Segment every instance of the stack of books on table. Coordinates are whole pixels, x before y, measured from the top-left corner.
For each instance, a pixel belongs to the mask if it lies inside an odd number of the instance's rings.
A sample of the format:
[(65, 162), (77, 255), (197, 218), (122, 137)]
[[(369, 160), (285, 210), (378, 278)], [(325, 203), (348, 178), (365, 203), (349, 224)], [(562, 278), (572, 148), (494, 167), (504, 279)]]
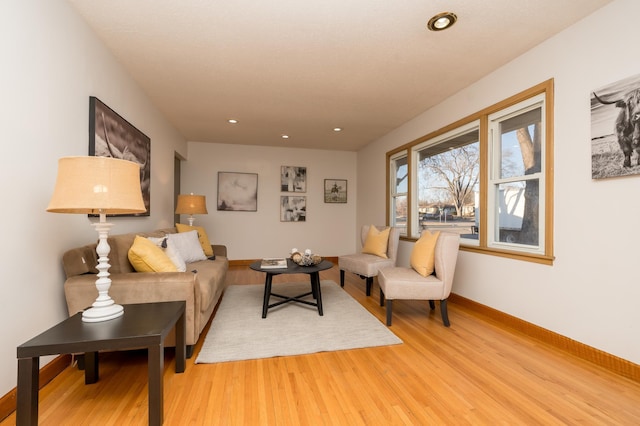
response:
[(287, 260), (284, 258), (263, 258), (261, 264), (261, 268), (264, 269), (286, 269), (287, 267)]

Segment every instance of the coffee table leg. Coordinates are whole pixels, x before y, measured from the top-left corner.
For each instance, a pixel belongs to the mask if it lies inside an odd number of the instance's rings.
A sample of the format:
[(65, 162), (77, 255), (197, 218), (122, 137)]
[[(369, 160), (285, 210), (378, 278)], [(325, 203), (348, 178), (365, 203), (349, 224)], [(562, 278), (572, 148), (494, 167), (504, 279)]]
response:
[(315, 287), (315, 292), (317, 297), (316, 301), (318, 309), (319, 316), (323, 316), (322, 298), (321, 293), (321, 286), (320, 284), (319, 273), (317, 272), (311, 274), (312, 289), (313, 288)]
[(149, 425), (161, 425), (163, 422), (163, 384), (162, 375), (164, 367), (164, 344), (153, 345), (148, 348), (148, 409)]
[(271, 293), (272, 279), (272, 274), (268, 273), (266, 275), (265, 284), (265, 288), (263, 302), (262, 318), (266, 318), (267, 316), (268, 307)]
[(16, 422), (17, 426), (30, 425), (38, 426), (38, 412), (39, 364), (39, 357), (31, 358), (18, 358), (18, 365), (17, 403)]

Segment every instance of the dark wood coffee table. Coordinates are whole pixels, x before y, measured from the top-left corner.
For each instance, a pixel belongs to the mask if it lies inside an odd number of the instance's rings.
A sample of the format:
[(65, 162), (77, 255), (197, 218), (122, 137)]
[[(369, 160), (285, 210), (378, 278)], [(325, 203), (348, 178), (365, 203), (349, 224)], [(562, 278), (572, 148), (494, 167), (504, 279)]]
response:
[[(309, 305), (317, 307), (319, 315), (323, 316), (321, 289), (319, 276), (319, 272), (325, 270), (329, 269), (334, 265), (330, 262), (324, 259), (321, 263), (311, 266), (301, 266), (297, 264), (290, 259), (287, 259), (288, 268), (278, 269), (265, 269), (261, 268), (261, 261), (253, 262), (250, 266), (251, 269), (266, 273), (262, 318), (266, 318), (268, 309), (290, 302), (295, 302)], [(277, 294), (272, 292), (272, 280), (273, 276), (282, 274), (308, 274), (310, 277), (311, 291), (293, 297)], [(272, 296), (284, 299), (272, 304), (269, 304), (271, 295)], [(315, 302), (302, 299), (312, 294)]]
[(163, 421), (163, 383), (162, 376), (164, 368), (164, 340), (175, 324), (176, 334), (176, 373), (184, 372), (186, 365), (186, 326), (184, 301), (124, 305), (124, 316), (102, 322), (90, 323), (82, 321), (82, 313), (78, 313), (21, 345), (17, 347), (18, 367), (17, 405), (16, 421), (18, 426), (38, 424), (39, 356), (72, 353), (85, 353), (85, 384), (92, 384), (99, 380), (98, 351), (111, 351), (141, 348), (148, 348), (148, 411), (149, 425), (160, 425)]

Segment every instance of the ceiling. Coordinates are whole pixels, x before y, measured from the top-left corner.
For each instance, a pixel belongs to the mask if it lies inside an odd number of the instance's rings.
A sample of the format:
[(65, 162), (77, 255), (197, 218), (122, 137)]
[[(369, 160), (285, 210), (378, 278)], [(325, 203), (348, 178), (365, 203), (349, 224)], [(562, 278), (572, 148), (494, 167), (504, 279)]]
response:
[[(108, 0), (67, 0), (80, 14), (159, 109), (187, 140), (192, 141), (356, 151), (474, 82), (612, 0), (304, 0)], [(429, 32), (425, 25), (430, 17), (444, 11), (455, 12), (459, 21), (447, 31)], [(228, 124), (230, 118), (238, 119), (238, 124)]]

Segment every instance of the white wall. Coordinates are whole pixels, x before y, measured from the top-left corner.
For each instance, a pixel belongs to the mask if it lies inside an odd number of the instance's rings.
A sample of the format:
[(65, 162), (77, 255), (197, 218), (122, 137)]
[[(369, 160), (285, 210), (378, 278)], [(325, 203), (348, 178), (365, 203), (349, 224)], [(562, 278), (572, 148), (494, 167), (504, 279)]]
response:
[[(383, 221), (385, 209), (385, 153), (390, 150), (550, 78), (555, 78), (555, 261), (553, 267), (461, 251), (453, 289), (458, 294), (628, 360), (640, 364), (640, 308), (640, 284), (638, 278), (638, 232), (635, 220), (640, 216), (640, 176), (595, 181), (591, 179), (590, 130), (590, 91), (596, 88), (640, 72), (640, 57), (632, 47), (640, 35), (637, 18), (640, 14), (640, 2), (633, 0), (617, 0), (409, 122), (362, 150), (358, 157), (358, 224)], [(406, 263), (412, 244), (402, 242), (401, 255)], [(608, 29), (604, 23), (614, 23)]]
[[(188, 159), (182, 165), (181, 187), (183, 192), (206, 195), (208, 214), (195, 216), (195, 225), (204, 226), (213, 243), (221, 243), (227, 245), (229, 258), (233, 260), (243, 260), (286, 256), (294, 246), (301, 250), (308, 248), (323, 256), (336, 256), (355, 251), (355, 212), (357, 195), (356, 168), (356, 153), (350, 152), (238, 145), (188, 142)], [(217, 211), (217, 175), (219, 171), (253, 173), (258, 173), (258, 191), (257, 212)], [(307, 197), (307, 218), (305, 222), (280, 222), (280, 195), (299, 195)], [(307, 168), (307, 193), (285, 193), (280, 191), (280, 176), (281, 166), (298, 166)], [(324, 179), (347, 179), (348, 203), (324, 203)], [(187, 223), (187, 216), (182, 216), (182, 223)]]
[[(63, 1), (37, 0), (5, 0), (0, 3), (0, 51), (3, 55), (0, 70), (0, 134), (3, 151), (0, 170), (2, 185), (3, 207), (0, 211), (3, 233), (0, 249), (0, 285), (2, 344), (0, 350), (0, 397), (16, 386), (16, 347), (27, 340), (67, 317), (63, 291), (64, 278), (61, 265), (61, 255), (67, 249), (96, 240), (97, 235), (86, 216), (45, 213), (52, 192), (57, 170), (57, 159), (63, 156), (88, 155), (89, 96), (97, 96), (151, 138), (152, 152), (151, 217), (114, 219), (113, 234), (170, 226), (173, 215), (173, 166), (174, 150), (186, 155), (186, 141), (171, 127), (72, 9)], [(41, 366), (52, 358), (47, 357)]]

